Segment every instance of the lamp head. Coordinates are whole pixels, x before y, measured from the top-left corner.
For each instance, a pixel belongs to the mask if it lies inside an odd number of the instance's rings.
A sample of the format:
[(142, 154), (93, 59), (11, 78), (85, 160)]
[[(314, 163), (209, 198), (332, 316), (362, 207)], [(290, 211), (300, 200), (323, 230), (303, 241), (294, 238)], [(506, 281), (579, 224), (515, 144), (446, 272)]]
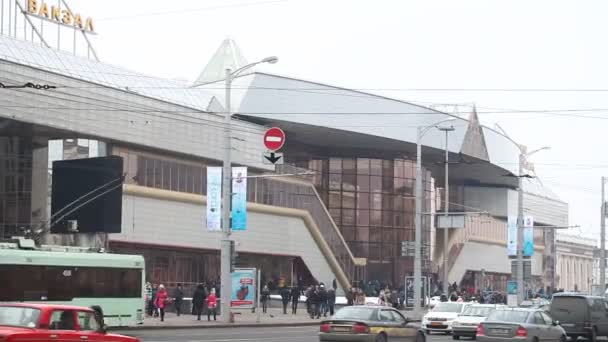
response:
[(278, 62), (278, 57), (274, 56), (269, 56), (271, 57), (267, 57), (262, 60), (261, 63), (265, 63), (274, 64)]

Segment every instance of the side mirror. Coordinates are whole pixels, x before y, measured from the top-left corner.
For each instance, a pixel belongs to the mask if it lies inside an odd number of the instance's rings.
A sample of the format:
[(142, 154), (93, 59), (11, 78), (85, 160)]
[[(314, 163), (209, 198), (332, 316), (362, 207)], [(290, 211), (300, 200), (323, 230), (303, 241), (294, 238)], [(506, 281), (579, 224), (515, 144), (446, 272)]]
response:
[(560, 324), (560, 322), (558, 321), (553, 321), (552, 324), (554, 326), (559, 326)]

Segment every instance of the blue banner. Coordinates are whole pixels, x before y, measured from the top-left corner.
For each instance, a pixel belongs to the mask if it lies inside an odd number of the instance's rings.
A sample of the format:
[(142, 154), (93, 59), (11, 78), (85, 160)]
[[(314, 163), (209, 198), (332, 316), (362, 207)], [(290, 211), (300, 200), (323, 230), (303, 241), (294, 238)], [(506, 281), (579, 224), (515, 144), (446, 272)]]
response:
[(242, 231), (246, 230), (247, 218), (247, 213), (246, 209), (247, 203), (247, 167), (232, 167), (232, 215), (231, 213), (232, 220), (232, 230), (237, 231)]
[(508, 256), (517, 256), (517, 216), (509, 216), (507, 223), (508, 234), (507, 239), (507, 252)]
[(255, 286), (256, 282), (256, 269), (238, 269), (231, 273), (231, 278), (232, 290), (230, 302), (230, 306), (233, 308), (253, 308), (256, 290)]
[(532, 216), (524, 216), (524, 242), (523, 255), (527, 257), (531, 257), (534, 253), (534, 221)]
[(507, 284), (507, 294), (512, 295), (517, 295), (517, 281), (508, 281)]
[(221, 202), (222, 180), (222, 167), (207, 167), (207, 194), (206, 217), (206, 225), (208, 231), (221, 231)]

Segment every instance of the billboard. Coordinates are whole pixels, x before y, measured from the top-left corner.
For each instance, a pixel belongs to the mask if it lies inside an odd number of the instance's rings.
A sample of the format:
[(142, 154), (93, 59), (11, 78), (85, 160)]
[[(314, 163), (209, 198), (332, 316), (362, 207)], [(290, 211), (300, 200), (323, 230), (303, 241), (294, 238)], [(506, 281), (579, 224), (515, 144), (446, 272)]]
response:
[[(414, 276), (405, 276), (405, 307), (414, 307)], [(422, 277), (421, 280), (422, 291), (421, 294), (421, 306), (424, 306), (425, 297), (429, 295), (428, 277)]]
[(507, 231), (508, 229), (507, 236), (507, 252), (508, 256), (517, 256), (517, 216), (509, 216), (507, 222)]
[(528, 215), (524, 217), (524, 233), (523, 231), (524, 238), (523, 255), (527, 257), (531, 257), (534, 252), (534, 221), (532, 216)]
[[(50, 229), (52, 234), (78, 233), (95, 233), (99, 232), (112, 233), (120, 233), (122, 226), (123, 172), (123, 158), (119, 156), (108, 156), (104, 157), (54, 161), (52, 165), (51, 215)], [(71, 230), (70, 221), (76, 221), (77, 231)]]
[(232, 167), (232, 194), (233, 192), (232, 201), (232, 230), (237, 231), (242, 231), (246, 230), (247, 218), (247, 167)]
[(221, 213), (222, 171), (222, 167), (207, 167), (207, 195), (206, 218), (207, 231), (221, 231)]
[(254, 307), (256, 288), (256, 269), (236, 269), (231, 275), (232, 290), (230, 302), (230, 308), (243, 308), (245, 309)]

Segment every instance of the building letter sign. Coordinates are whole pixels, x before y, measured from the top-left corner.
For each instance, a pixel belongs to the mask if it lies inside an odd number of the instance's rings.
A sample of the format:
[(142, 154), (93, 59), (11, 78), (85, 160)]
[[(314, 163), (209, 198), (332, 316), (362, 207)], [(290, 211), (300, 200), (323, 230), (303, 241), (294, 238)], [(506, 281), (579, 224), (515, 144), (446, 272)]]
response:
[(45, 1), (31, 0), (27, 0), (27, 14), (33, 16), (45, 19), (81, 30), (86, 32), (95, 33), (92, 17), (87, 17), (83, 21), (83, 17), (79, 13), (74, 14), (69, 9), (61, 9), (58, 4), (56, 7), (55, 5), (49, 6)]

